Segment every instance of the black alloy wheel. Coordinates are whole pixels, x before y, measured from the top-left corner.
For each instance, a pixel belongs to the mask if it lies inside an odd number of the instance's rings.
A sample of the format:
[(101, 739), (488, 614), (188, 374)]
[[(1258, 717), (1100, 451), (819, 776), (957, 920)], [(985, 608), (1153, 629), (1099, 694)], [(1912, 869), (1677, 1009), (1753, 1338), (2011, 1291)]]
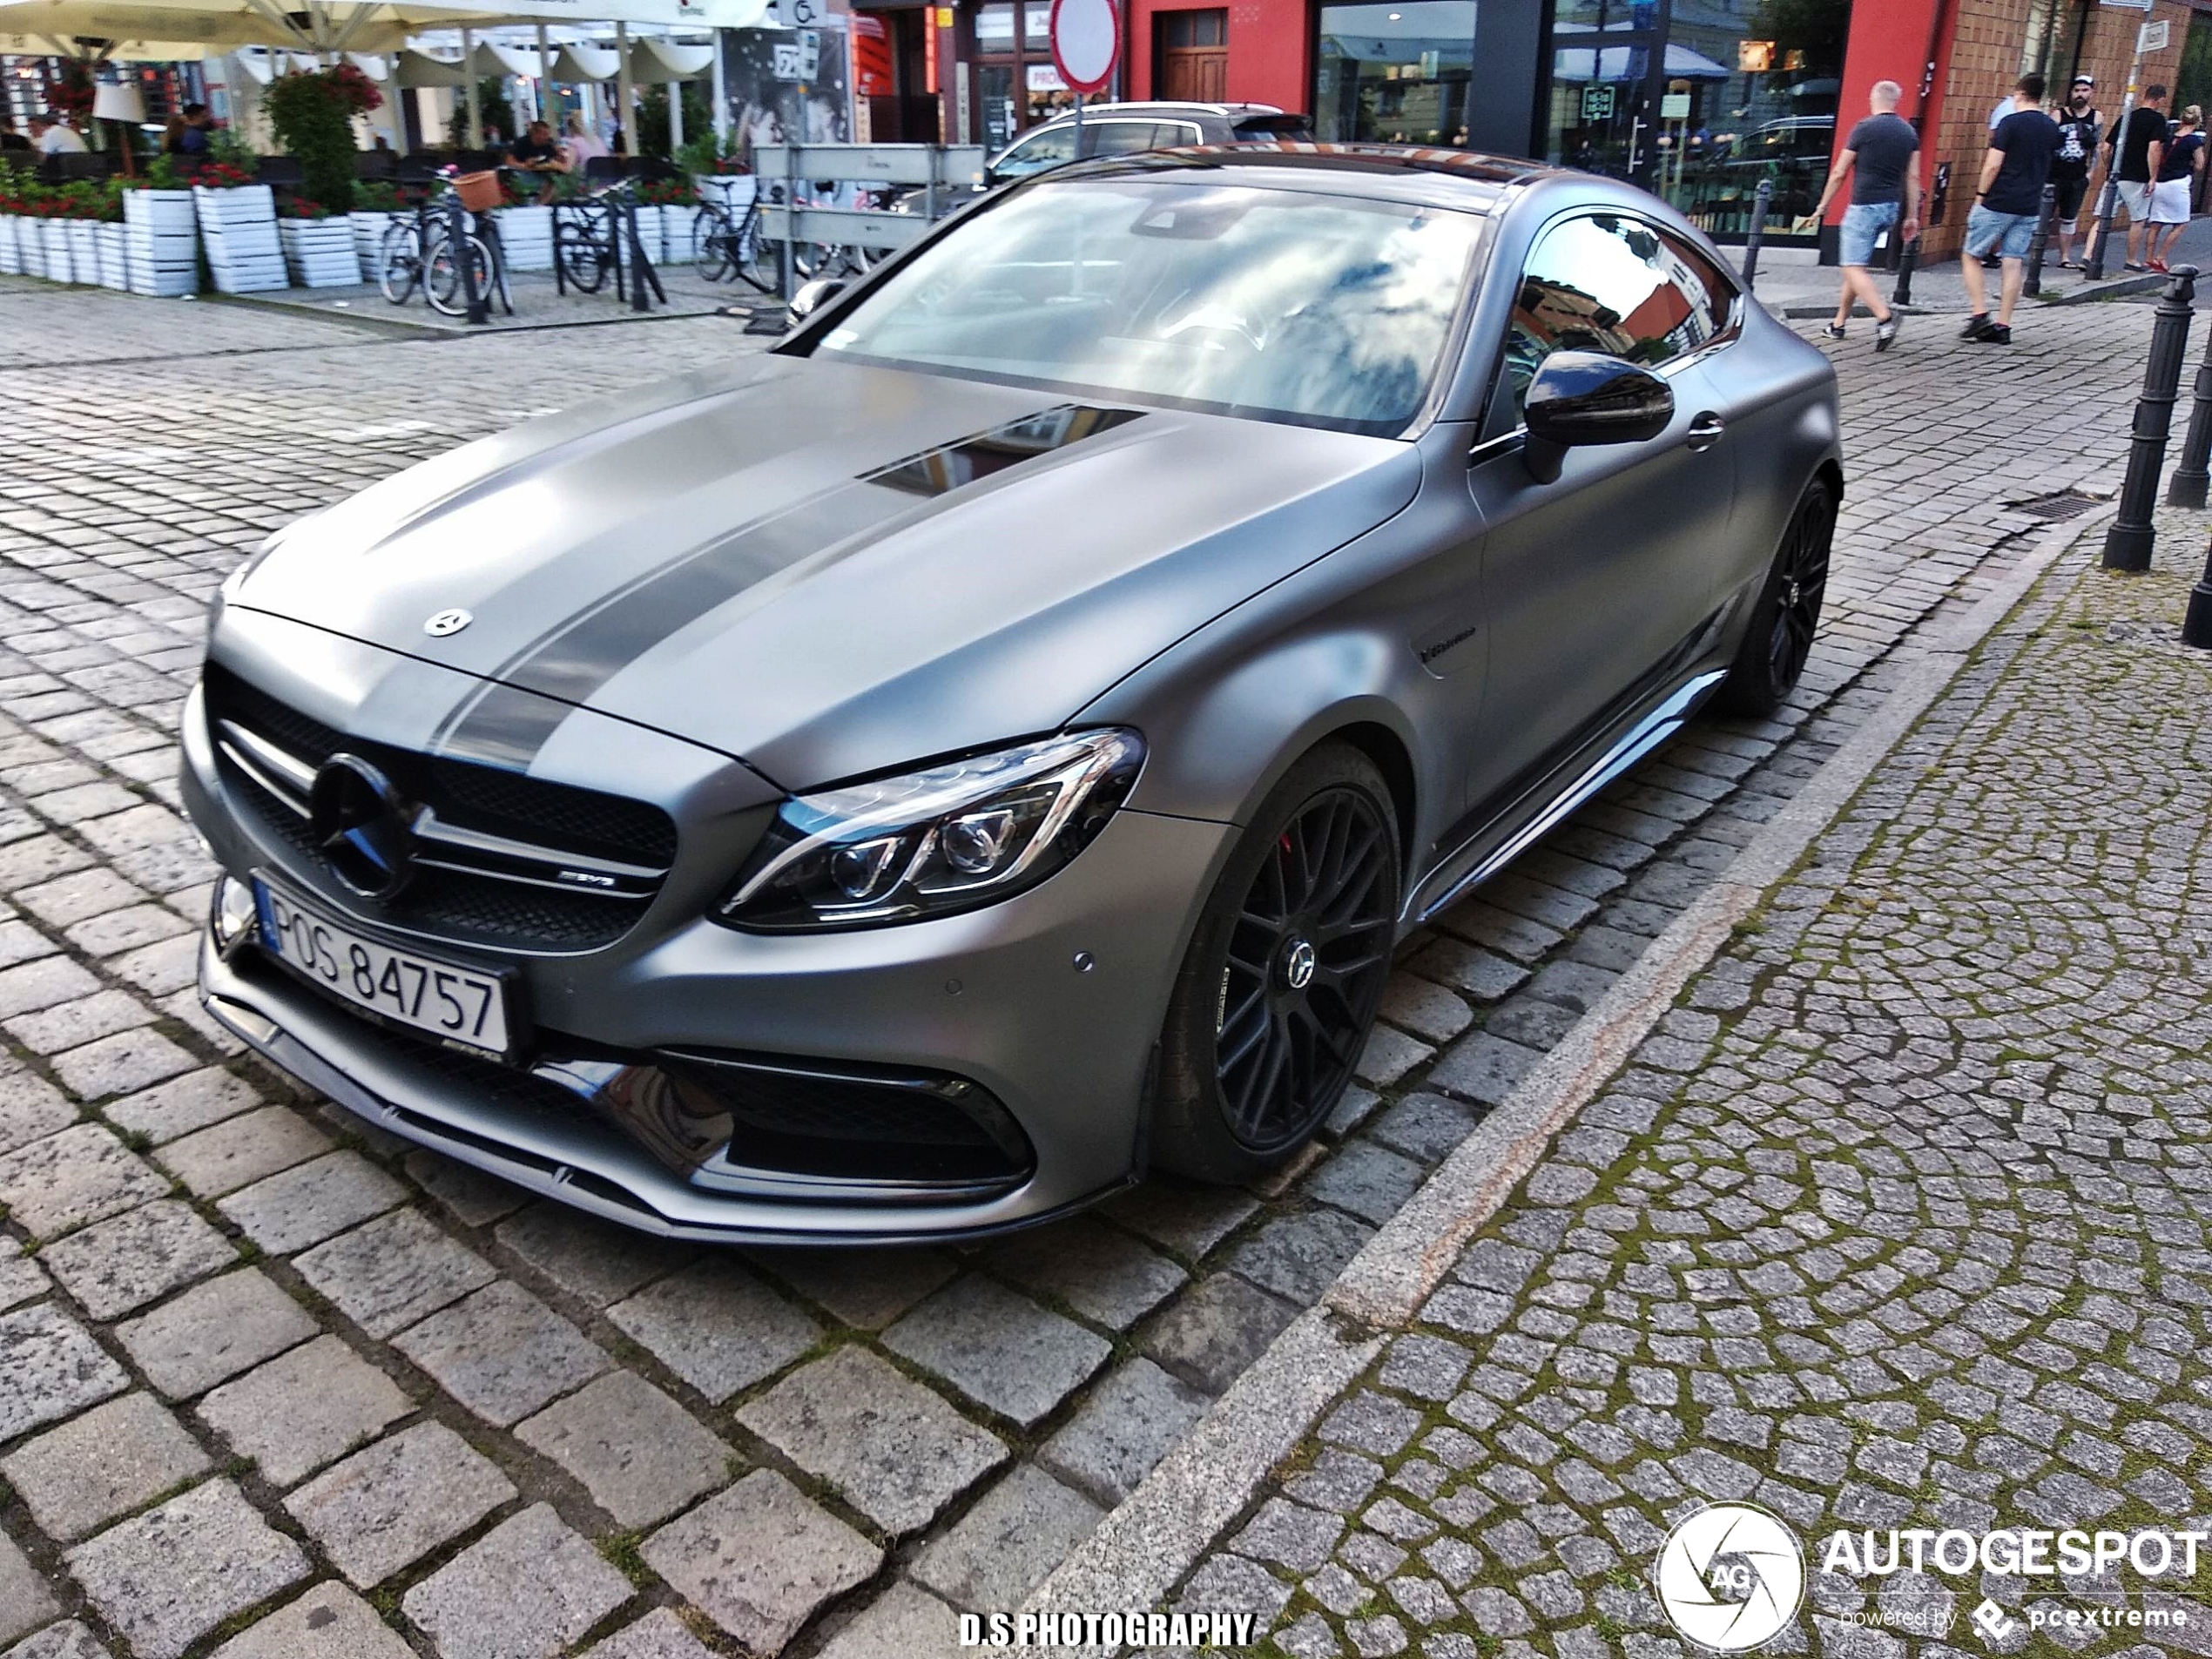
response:
[(1372, 1024), (1389, 971), (1401, 884), (1398, 822), (1387, 786), (1366, 757), (1347, 745), (1328, 744), (1299, 761), (1261, 808), (1224, 873), (1195, 935), (1164, 1032), (1161, 1094), (1155, 1116), (1156, 1161), (1170, 1169), (1214, 1180), (1245, 1180), (1288, 1157), (1314, 1133), (1349, 1083)]
[(1721, 695), (1723, 707), (1750, 715), (1770, 713), (1785, 700), (1800, 679), (1817, 631), (1829, 572), (1837, 511), (1830, 484), (1818, 478), (1807, 487), (1787, 526)]

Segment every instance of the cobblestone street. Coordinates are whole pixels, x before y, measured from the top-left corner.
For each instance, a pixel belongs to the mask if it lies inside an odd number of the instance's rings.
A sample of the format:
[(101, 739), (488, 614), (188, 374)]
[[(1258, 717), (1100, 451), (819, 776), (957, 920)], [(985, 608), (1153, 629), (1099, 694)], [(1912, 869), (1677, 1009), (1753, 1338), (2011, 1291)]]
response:
[[(2115, 482), (2150, 314), (2124, 304), (2027, 314), (2009, 354), (1961, 346), (1932, 318), (1878, 360), (1862, 331), (1839, 350), (1849, 477), (1824, 637), (1786, 718), (1695, 725), (1409, 952), (1354, 1089), (1316, 1154), (1260, 1190), (1146, 1184), (1080, 1219), (976, 1250), (703, 1252), (613, 1231), (383, 1136), (244, 1059), (196, 1006), (192, 963), (211, 874), (177, 808), (172, 732), (212, 589), (266, 530), (462, 439), (765, 343), (707, 316), (421, 341), (239, 304), (152, 302), (0, 278), (0, 382), (22, 410), (0, 466), (0, 1656), (17, 1659), (738, 1654), (898, 1659), (954, 1651), (954, 1612), (1015, 1608), (1086, 1537), (1884, 698), (1895, 647), (1989, 590), (2043, 523), (2006, 503)], [(2202, 1514), (2202, 1201), (2204, 942), (2182, 920), (2204, 899), (2203, 664), (2168, 645), (2180, 580), (2058, 584), (1997, 642), (1472, 1248), (1422, 1316), (1184, 1595), (1192, 1607), (1251, 1607), (1284, 1653), (1674, 1652), (1641, 1577), (1664, 1519), (1688, 1494), (1752, 1494), (1796, 1522)]]
[[(2069, 556), (1860, 795), (1804, 869), (1749, 924), (1463, 1256), (1433, 1297), (1185, 1593), (1195, 1606), (1233, 1596), (1279, 1621), (1272, 1650), (1290, 1655), (1677, 1652), (1648, 1576), (1668, 1525), (1700, 1500), (1750, 1500), (1814, 1534), (1828, 1527), (2200, 1527), (2208, 1507), (2206, 1166), (2212, 1106), (2212, 1028), (2198, 994), (2207, 967), (2208, 662), (2175, 638), (2203, 528), (2175, 514), (2161, 570), (2129, 579), (2094, 570), (2094, 543)], [(1808, 1622), (1821, 1652), (1955, 1654), (1984, 1647), (1966, 1617), (1986, 1595), (2013, 1621), (1998, 1650), (2028, 1647), (2027, 1614), (2112, 1607), (2184, 1616), (2144, 1646), (2128, 1630), (2049, 1632), (2066, 1647), (2141, 1655), (2212, 1652), (2212, 1572), (2133, 1595), (2113, 1580), (1903, 1573), (1868, 1588), (1841, 1573), (1811, 1580)], [(1871, 1613), (1925, 1641), (1852, 1628)], [(1811, 1651), (1802, 1631), (1771, 1650)]]

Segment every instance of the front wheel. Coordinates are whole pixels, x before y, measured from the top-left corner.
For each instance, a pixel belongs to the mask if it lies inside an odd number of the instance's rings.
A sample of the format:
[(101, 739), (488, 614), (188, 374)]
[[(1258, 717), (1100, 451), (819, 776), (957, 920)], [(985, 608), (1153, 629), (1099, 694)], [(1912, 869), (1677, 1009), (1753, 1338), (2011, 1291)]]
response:
[(388, 228), (380, 244), (378, 260), (378, 280), (381, 292), (390, 304), (404, 304), (411, 295), (421, 275), (420, 244), (415, 227), (410, 224), (395, 224)]
[(716, 208), (703, 206), (694, 216), (691, 233), (691, 260), (702, 280), (710, 284), (718, 283), (732, 274), (734, 263), (726, 219)]
[(1320, 1126), (1348, 1083), (1370, 1032), (1388, 974), (1403, 875), (1395, 806), (1376, 765), (1352, 745), (1331, 741), (1300, 759), (1254, 814), (1203, 912), (1169, 1006), (1154, 1115), (1154, 1163), (1180, 1174), (1219, 1182), (1250, 1181), (1291, 1157)]
[(1817, 477), (1806, 489), (1792, 515), (1752, 610), (1745, 633), (1716, 702), (1725, 711), (1757, 717), (1770, 714), (1784, 702), (1800, 680), (1817, 628), (1828, 577), (1836, 516), (1834, 493), (1827, 480)]

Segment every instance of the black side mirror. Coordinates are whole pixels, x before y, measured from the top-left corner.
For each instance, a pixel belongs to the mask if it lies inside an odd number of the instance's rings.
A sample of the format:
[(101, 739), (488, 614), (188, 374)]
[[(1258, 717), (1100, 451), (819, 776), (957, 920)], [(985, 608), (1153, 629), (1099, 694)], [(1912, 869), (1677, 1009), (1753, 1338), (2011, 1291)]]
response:
[(792, 296), (788, 307), (790, 318), (795, 323), (806, 318), (843, 290), (846, 284), (842, 280), (816, 279), (802, 285)]
[(1575, 446), (1645, 442), (1662, 434), (1672, 421), (1676, 405), (1669, 382), (1649, 369), (1602, 354), (1561, 350), (1544, 358), (1527, 386), (1523, 408), (1527, 436), (1522, 454), (1528, 471), (1538, 482), (1548, 483), (1559, 478), (1566, 449)]

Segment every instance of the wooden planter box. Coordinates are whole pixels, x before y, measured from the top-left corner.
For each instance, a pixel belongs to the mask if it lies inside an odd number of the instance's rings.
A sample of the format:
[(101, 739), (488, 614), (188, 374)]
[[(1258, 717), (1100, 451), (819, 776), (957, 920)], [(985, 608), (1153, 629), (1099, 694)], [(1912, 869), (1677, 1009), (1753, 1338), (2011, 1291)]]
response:
[(67, 221), (72, 281), (82, 285), (97, 286), (100, 280), (98, 222), (89, 219), (71, 219)]
[(44, 276), (50, 280), (65, 283), (72, 281), (72, 266), (68, 220), (58, 219), (44, 219), (38, 222), (44, 249)]
[(44, 238), (44, 221), (35, 218), (22, 215), (17, 219), (18, 262), (22, 273), (44, 278), (46, 268)]
[(663, 206), (658, 210), (663, 233), (662, 250), (658, 262), (668, 265), (687, 265), (692, 262), (691, 233), (693, 223), (698, 210), (695, 205), (685, 204), (678, 206)]
[(222, 189), (194, 188), (193, 198), (203, 244), (216, 290), (225, 293), (266, 292), (289, 287), (270, 187), (264, 185)]
[(352, 229), (356, 255), (364, 280), (374, 282), (379, 278), (383, 239), (392, 225), (412, 219), (412, 213), (376, 211), (355, 211), (347, 217)]
[(333, 218), (319, 220), (287, 219), (280, 222), (280, 236), (293, 286), (313, 288), (358, 286), (362, 279), (352, 226), (344, 218)]
[(501, 208), (493, 214), (509, 271), (540, 271), (551, 269), (553, 260), (552, 238), (552, 208), (549, 206), (526, 206)]
[(120, 222), (102, 221), (93, 226), (98, 259), (98, 281), (103, 287), (126, 293), (130, 287), (127, 227)]
[(124, 192), (125, 232), (132, 292), (146, 295), (173, 298), (199, 292), (199, 229), (192, 192), (138, 189)]
[(18, 226), (21, 221), (14, 215), (0, 215), (0, 274), (20, 274), (23, 268), (18, 240)]

